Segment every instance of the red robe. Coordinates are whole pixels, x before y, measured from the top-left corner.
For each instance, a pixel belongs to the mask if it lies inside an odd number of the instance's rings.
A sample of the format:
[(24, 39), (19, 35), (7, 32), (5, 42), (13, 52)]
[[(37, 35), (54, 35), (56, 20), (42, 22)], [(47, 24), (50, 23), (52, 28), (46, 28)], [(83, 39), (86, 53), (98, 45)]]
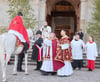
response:
[(11, 22), (10, 27), (9, 25), (9, 30), (13, 30), (16, 31), (22, 35), (28, 44), (29, 46), (29, 40), (27, 32), (25, 26), (23, 24), (22, 18), (20, 16), (16, 16)]

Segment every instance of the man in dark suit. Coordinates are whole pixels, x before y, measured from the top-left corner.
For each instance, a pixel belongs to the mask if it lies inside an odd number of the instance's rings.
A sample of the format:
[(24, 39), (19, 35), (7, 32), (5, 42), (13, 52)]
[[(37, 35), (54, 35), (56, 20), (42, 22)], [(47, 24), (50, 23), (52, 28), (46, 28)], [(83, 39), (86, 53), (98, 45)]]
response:
[(32, 47), (33, 50), (32, 55), (32, 60), (36, 60), (37, 62), (37, 66), (35, 70), (40, 70), (42, 63), (42, 52), (43, 48), (42, 47), (43, 39), (41, 37), (42, 33), (39, 29), (36, 34), (37, 35), (37, 39)]
[(82, 31), (82, 29), (80, 29), (78, 33), (79, 36), (81, 40), (83, 40), (84, 34)]
[(18, 58), (17, 69), (18, 72), (25, 72), (22, 68), (22, 64), (24, 56), (24, 55), (23, 51), (22, 53), (18, 55)]

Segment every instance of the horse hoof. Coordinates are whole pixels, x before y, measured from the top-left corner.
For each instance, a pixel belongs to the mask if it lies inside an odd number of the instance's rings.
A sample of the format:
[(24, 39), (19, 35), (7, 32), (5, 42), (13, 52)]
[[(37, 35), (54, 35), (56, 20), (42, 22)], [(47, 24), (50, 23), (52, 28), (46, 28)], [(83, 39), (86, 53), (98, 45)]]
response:
[(26, 71), (25, 75), (29, 75), (28, 71), (27, 73)]

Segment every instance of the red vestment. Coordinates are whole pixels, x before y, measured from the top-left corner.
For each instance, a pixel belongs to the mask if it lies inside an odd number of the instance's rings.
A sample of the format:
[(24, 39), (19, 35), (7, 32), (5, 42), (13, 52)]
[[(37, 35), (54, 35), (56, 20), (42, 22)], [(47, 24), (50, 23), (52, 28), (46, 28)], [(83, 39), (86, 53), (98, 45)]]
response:
[(16, 31), (22, 35), (28, 44), (29, 46), (29, 40), (27, 32), (25, 26), (23, 24), (22, 18), (20, 16), (16, 16), (11, 22), (10, 27), (9, 25), (9, 30), (13, 30)]
[[(58, 44), (56, 39), (52, 40), (52, 44), (51, 45), (52, 45), (52, 48), (51, 48), (51, 46), (47, 46), (47, 48), (46, 48), (45, 58), (44, 58), (44, 61), (50, 61), (50, 59), (52, 59), (52, 63), (53, 63), (53, 71), (55, 71), (56, 72), (58, 69), (62, 68), (64, 66), (64, 62), (56, 61), (55, 58), (57, 54), (57, 45)], [(50, 55), (50, 49), (52, 49), (52, 56)], [(51, 58), (51, 57), (53, 57)], [(43, 65), (45, 65), (43, 64)], [(48, 49), (47, 49), (48, 48)], [(48, 54), (47, 53), (48, 53)], [(48, 65), (48, 64), (47, 64)], [(43, 66), (44, 67), (44, 66)], [(51, 66), (50, 66), (51, 67)], [(45, 69), (46, 70), (46, 69)]]
[(66, 37), (62, 37), (59, 42), (59, 44), (63, 45), (64, 44), (69, 44), (69, 48), (64, 50), (62, 50), (60, 46), (58, 46), (57, 51), (57, 55), (55, 59), (58, 61), (62, 61), (60, 62), (67, 61), (72, 61), (72, 56), (70, 42), (71, 42), (69, 37), (65, 36)]
[(56, 61), (55, 58), (57, 54), (57, 41), (56, 40), (52, 40), (52, 52), (53, 56), (52, 54), (53, 58), (53, 65), (54, 71), (56, 71), (64, 66), (64, 62)]

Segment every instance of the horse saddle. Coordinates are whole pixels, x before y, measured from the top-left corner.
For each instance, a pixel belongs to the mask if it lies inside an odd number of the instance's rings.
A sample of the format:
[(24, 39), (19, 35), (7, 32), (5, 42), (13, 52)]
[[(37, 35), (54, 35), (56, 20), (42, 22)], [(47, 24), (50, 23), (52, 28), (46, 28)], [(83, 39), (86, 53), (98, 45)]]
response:
[(17, 40), (16, 41), (16, 48), (14, 53), (17, 54), (23, 53), (22, 52), (24, 48), (24, 46), (18, 37), (16, 35)]

